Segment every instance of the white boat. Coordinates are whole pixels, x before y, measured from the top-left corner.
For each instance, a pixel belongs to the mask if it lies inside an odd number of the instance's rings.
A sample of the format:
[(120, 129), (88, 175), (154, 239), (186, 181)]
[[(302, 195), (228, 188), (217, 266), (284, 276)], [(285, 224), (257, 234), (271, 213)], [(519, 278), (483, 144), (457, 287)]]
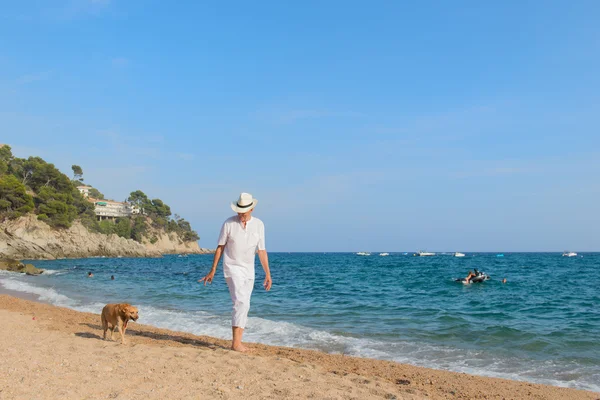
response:
[(355, 254), (358, 254), (356, 255), (365, 256), (369, 256), (372, 254), (368, 252), (359, 252)]
[(456, 252), (454, 253), (454, 257), (465, 257), (465, 254), (464, 253)]
[(420, 251), (415, 255), (422, 256), (435, 256), (436, 253), (430, 252)]
[(573, 252), (569, 252), (565, 251), (562, 255), (564, 257), (576, 257), (577, 255), (577, 253)]
[(383, 253), (378, 254), (381, 256), (389, 256), (389, 253), (385, 252)]

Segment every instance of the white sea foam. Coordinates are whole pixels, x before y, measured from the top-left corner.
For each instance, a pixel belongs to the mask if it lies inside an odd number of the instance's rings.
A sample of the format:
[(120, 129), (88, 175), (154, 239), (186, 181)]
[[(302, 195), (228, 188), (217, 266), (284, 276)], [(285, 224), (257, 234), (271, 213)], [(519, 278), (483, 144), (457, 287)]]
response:
[(45, 269), (43, 273), (43, 275), (55, 275), (57, 276), (66, 274), (70, 270), (55, 270)]
[[(355, 356), (389, 360), (431, 368), (448, 370), (486, 376), (533, 382), (596, 391), (600, 391), (600, 385), (595, 384), (593, 379), (586, 382), (553, 379), (549, 376), (560, 376), (564, 371), (564, 367), (559, 363), (495, 358), (483, 351), (466, 350), (431, 344), (398, 341), (391, 343), (369, 339), (339, 335), (286, 322), (273, 321), (250, 316), (245, 336), (246, 341), (282, 346), (312, 349)], [(139, 323), (172, 330), (229, 339), (231, 335), (230, 316), (219, 316), (200, 311), (167, 310), (139, 304), (140, 316)], [(84, 312), (100, 313), (104, 304), (98, 303), (81, 303), (58, 292), (53, 288), (43, 288), (24, 281), (18, 275), (0, 271), (0, 283), (5, 289), (38, 295), (42, 301)]]
[(26, 282), (21, 281), (12, 277), (3, 276), (0, 280), (0, 283), (5, 289), (15, 291), (33, 294), (38, 296), (41, 301), (64, 307), (68, 307), (73, 308), (76, 304), (76, 302), (68, 297), (59, 293), (52, 288), (46, 288), (35, 286)]

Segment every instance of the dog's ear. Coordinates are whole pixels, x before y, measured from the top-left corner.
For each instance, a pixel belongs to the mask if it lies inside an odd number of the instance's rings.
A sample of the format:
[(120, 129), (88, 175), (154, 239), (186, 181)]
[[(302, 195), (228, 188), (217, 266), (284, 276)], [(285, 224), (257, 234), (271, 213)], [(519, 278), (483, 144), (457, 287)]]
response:
[(120, 315), (125, 316), (126, 316), (126, 313), (129, 307), (129, 304), (123, 303), (122, 303), (118, 305), (118, 311)]

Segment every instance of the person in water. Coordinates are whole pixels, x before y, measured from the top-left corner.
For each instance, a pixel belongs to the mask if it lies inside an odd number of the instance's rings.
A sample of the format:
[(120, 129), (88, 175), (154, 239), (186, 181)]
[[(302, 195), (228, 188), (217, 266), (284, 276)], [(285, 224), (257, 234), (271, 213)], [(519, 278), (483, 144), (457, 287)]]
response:
[(111, 280), (114, 280), (115, 279), (114, 275), (111, 275)]
[(475, 273), (471, 271), (469, 271), (468, 275), (465, 279), (466, 284), (467, 283), (471, 283), (471, 279), (477, 276), (477, 270), (475, 270)]
[(88, 272), (88, 278), (89, 278), (93, 277), (93, 273), (92, 272)]

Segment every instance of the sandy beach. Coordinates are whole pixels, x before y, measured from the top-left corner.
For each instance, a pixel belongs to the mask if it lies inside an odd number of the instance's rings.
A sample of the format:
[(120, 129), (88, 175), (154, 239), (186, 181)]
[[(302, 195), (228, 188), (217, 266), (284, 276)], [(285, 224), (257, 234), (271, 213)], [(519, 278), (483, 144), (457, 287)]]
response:
[(240, 354), (228, 350), (228, 341), (161, 329), (132, 322), (128, 331), (128, 345), (102, 340), (99, 314), (84, 313), (7, 295), (0, 295), (0, 350), (4, 356), (0, 359), (0, 399), (102, 399), (109, 398), (132, 399), (285, 399), (292, 398), (347, 399), (600, 399), (599, 393), (435, 370), (383, 361), (328, 354), (315, 351), (251, 344), (253, 354)]

